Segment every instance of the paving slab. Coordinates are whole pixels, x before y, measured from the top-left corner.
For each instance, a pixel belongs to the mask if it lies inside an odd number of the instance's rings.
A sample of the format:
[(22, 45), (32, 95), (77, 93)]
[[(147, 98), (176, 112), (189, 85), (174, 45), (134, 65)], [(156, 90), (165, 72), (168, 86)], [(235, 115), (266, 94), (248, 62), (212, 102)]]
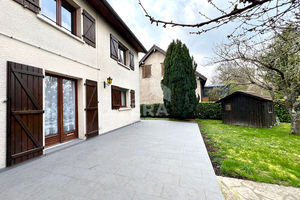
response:
[(197, 123), (189, 123), (160, 120), (146, 120), (141, 122), (77, 144), (25, 163), (8, 169), (0, 173), (0, 199), (10, 200), (63, 199), (108, 200), (188, 200), (222, 200), (223, 196), (198, 127)]
[(226, 200), (300, 200), (300, 188), (291, 187), (283, 186), (275, 184), (270, 184), (251, 181), (233, 178), (218, 176), (219, 182), (222, 188), (222, 191)]

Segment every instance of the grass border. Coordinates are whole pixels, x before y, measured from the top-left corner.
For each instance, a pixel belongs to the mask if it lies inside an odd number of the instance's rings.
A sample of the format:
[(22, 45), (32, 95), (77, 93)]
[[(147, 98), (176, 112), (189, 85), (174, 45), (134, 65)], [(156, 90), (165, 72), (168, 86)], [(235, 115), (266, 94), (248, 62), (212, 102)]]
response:
[(219, 150), (215, 145), (214, 146), (210, 139), (205, 135), (208, 133), (203, 132), (201, 129), (201, 124), (199, 123), (197, 123), (202, 137), (207, 150), (209, 156), (214, 169), (216, 175), (219, 176), (228, 176), (221, 172), (221, 165), (220, 160), (221, 160), (225, 159), (220, 157), (214, 156), (212, 154), (212, 153), (216, 153), (220, 151)]

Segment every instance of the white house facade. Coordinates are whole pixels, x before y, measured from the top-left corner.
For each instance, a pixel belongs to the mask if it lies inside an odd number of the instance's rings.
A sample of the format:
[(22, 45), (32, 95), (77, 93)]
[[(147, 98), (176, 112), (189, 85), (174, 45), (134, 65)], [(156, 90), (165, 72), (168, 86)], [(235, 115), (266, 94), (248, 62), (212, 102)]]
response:
[(1, 7), (0, 18), (0, 111), (0, 168), (16, 164), (43, 154), (46, 148), (78, 138), (85, 139), (134, 123), (140, 120), (139, 104), (140, 100), (138, 52), (147, 52), (141, 43), (112, 8), (105, 0), (0, 0)]

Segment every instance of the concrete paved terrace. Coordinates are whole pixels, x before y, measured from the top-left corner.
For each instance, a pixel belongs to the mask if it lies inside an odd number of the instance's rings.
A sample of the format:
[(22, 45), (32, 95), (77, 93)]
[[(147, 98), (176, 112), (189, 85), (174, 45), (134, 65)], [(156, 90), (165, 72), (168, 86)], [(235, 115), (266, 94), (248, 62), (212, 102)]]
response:
[(7, 170), (0, 173), (0, 199), (7, 200), (15, 199), (20, 200), (50, 199), (91, 200), (200, 200), (205, 199), (218, 200), (223, 198), (207, 152), (200, 133), (197, 124), (167, 121), (151, 121), (147, 120), (109, 133), (56, 152)]

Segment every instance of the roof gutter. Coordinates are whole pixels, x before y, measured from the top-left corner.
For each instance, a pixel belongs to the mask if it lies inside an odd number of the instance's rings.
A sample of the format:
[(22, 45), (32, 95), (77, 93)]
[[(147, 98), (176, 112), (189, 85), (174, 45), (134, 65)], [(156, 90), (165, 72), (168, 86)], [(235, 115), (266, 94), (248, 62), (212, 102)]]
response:
[(126, 31), (128, 31), (132, 38), (136, 41), (143, 51), (143, 53), (147, 53), (147, 50), (130, 29), (121, 18), (111, 6), (106, 0), (98, 0), (102, 2), (104, 6), (108, 9), (119, 22), (123, 27)]

